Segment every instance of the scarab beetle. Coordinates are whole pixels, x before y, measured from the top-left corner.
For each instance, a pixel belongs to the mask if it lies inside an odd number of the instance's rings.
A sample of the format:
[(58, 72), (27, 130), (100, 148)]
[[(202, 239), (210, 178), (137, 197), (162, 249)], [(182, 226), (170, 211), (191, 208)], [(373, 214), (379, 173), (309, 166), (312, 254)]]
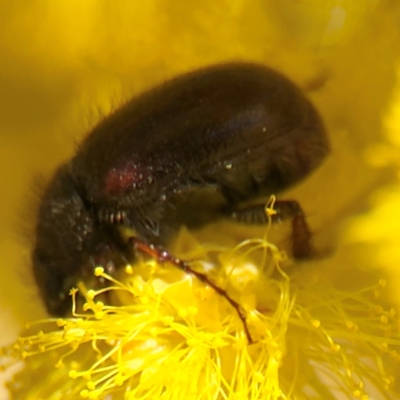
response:
[[(56, 315), (64, 314), (71, 306), (68, 292), (78, 278), (87, 273), (98, 255), (105, 254), (112, 248), (124, 253), (149, 245), (152, 250), (166, 247), (180, 227), (196, 228), (219, 218), (232, 218), (243, 222), (256, 223), (265, 222), (264, 203), (243, 207), (244, 202), (278, 193), (297, 183), (318, 167), (330, 150), (322, 119), (314, 107), (298, 87), (281, 74), (265, 66), (249, 63), (229, 63), (207, 67), (179, 76), (136, 97), (99, 123), (83, 141), (72, 159), (59, 168), (43, 193), (39, 207), (32, 258), (34, 276), (48, 311)], [(293, 217), (293, 255), (299, 258), (311, 255), (310, 234), (303, 214), (296, 201), (279, 201), (275, 206), (279, 218)], [(120, 226), (133, 228), (136, 240), (126, 242), (120, 234)], [(187, 264), (170, 256), (166, 251), (157, 255), (191, 272)], [(205, 283), (210, 283), (204, 275), (198, 274)], [(231, 300), (220, 288), (219, 293)]]

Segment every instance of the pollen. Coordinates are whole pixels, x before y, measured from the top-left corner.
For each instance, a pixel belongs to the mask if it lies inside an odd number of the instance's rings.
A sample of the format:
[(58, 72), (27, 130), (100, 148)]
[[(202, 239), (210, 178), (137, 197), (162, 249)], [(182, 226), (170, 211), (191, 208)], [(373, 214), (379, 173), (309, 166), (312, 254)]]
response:
[[(80, 283), (77, 289), (87, 298), (84, 310), (64, 319), (52, 319), (31, 323), (15, 344), (4, 351), (7, 356), (24, 361), (25, 367), (7, 384), (14, 398), (55, 400), (60, 398), (107, 399), (115, 400), (161, 398), (168, 400), (185, 399), (227, 399), (278, 400), (284, 398), (305, 399), (304, 395), (312, 386), (317, 398), (325, 398), (326, 381), (333, 392), (342, 393), (346, 398), (367, 399), (370, 382), (383, 393), (395, 387), (400, 350), (399, 322), (396, 309), (377, 302), (374, 293), (383, 289), (381, 278), (362, 290), (345, 292), (333, 285), (324, 285), (324, 271), (303, 272), (298, 269), (289, 273), (283, 269), (273, 245), (258, 239), (247, 241), (233, 250), (221, 248), (217, 257), (207, 260), (208, 248), (203, 248), (204, 265), (213, 281), (218, 282), (242, 306), (254, 343), (249, 343), (237, 314), (226, 300), (197, 280), (168, 265), (154, 267), (154, 261), (143, 261), (113, 278), (97, 267), (94, 275), (111, 283), (105, 289), (93, 290)], [(104, 293), (113, 299), (113, 306), (103, 301)], [(35, 381), (35, 390), (25, 383), (29, 377)], [(193, 237), (186, 231), (182, 240), (195, 241)], [(263, 265), (255, 265), (253, 259), (264, 261)], [(74, 311), (77, 292), (73, 291)], [(259, 257), (268, 249), (268, 257)]]

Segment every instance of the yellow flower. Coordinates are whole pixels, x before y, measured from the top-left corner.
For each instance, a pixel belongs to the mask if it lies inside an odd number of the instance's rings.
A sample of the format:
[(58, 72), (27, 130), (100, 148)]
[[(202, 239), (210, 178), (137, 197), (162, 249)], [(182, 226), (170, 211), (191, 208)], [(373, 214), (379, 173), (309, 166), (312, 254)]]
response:
[[(4, 349), (4, 355), (23, 361), (23, 367), (7, 384), (15, 400), (100, 398), (105, 399), (170, 399), (221, 400), (394, 398), (398, 392), (400, 345), (398, 305), (400, 247), (399, 210), (400, 93), (399, 64), (398, 2), (384, 0), (311, 2), (234, 0), (217, 3), (207, 0), (195, 4), (174, 1), (116, 2), (113, 6), (95, 2), (40, 1), (31, 6), (12, 4), (2, 14), (5, 32), (1, 46), (4, 67), (0, 68), (11, 90), (2, 91), (1, 112), (5, 138), (1, 159), (8, 160), (2, 178), (4, 190), (3, 215), (13, 214), (4, 207), (26, 194), (27, 181), (18, 177), (39, 164), (50, 171), (61, 158), (69, 157), (74, 137), (59, 140), (55, 132), (83, 134), (83, 116), (93, 103), (106, 113), (114, 103), (184, 70), (232, 59), (251, 60), (278, 68), (307, 90), (323, 116), (332, 140), (332, 154), (326, 165), (307, 182), (287, 194), (304, 204), (316, 230), (315, 239), (336, 253), (301, 265), (287, 261), (271, 242), (284, 249), (283, 244), (263, 232), (238, 234), (223, 226), (208, 234), (182, 232), (171, 253), (191, 262), (196, 271), (202, 271), (242, 307), (253, 343), (249, 342), (238, 314), (226, 299), (190, 275), (170, 265), (159, 265), (147, 258), (111, 277), (98, 268), (96, 273), (111, 283), (104, 291), (87, 282), (81, 282), (75, 295), (77, 310), (73, 318), (32, 322), (13, 346)], [(5, 227), (12, 224), (6, 219), (0, 254), (5, 271), (1, 293), (18, 304), (19, 315), (31, 315), (25, 299), (33, 297), (16, 288), (20, 249), (13, 249)], [(397, 78), (397, 85), (389, 112), (386, 107)], [(85, 310), (79, 310), (81, 294), (86, 300)], [(334, 233), (342, 220), (337, 242)], [(360, 210), (368, 212), (347, 218)]]
[[(42, 399), (53, 400), (65, 398), (112, 399), (255, 399), (283, 399), (334, 398), (339, 392), (348, 398), (368, 399), (366, 387), (371, 386), (384, 393), (392, 387), (395, 372), (391, 363), (400, 359), (399, 319), (393, 308), (387, 308), (379, 302), (379, 296), (387, 283), (382, 279), (348, 292), (327, 282), (322, 269), (282, 271), (280, 264), (283, 255), (265, 239), (252, 239), (233, 249), (201, 246), (192, 235), (183, 230), (175, 248), (181, 257), (200, 260), (197, 270), (207, 270), (212, 280), (243, 306), (253, 343), (249, 343), (235, 309), (222, 297), (192, 276), (172, 266), (158, 265), (152, 260), (144, 260), (133, 266), (127, 266), (117, 279), (108, 276), (100, 266), (95, 271), (96, 276), (109, 280), (109, 286), (99, 290), (87, 290), (83, 282), (78, 285), (86, 300), (82, 312), (75, 311), (73, 318), (41, 321), (32, 324), (7, 354), (24, 360), (25, 366), (8, 385), (14, 399)], [(106, 298), (119, 305), (109, 306), (102, 301)], [(72, 295), (77, 300), (77, 292), (73, 290)], [(190, 254), (181, 251), (190, 248)]]

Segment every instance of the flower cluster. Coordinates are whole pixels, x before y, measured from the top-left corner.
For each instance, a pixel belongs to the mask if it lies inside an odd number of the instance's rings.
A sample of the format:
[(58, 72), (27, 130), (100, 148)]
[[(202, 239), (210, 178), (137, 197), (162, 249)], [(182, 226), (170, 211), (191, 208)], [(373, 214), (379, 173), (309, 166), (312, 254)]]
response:
[[(9, 383), (9, 389), (14, 399), (46, 399), (53, 400), (65, 398), (110, 399), (194, 399), (199, 400), (222, 399), (327, 399), (344, 398), (369, 399), (368, 394), (378, 391), (385, 393), (395, 385), (394, 371), (400, 358), (399, 320), (395, 310), (384, 306), (379, 297), (387, 284), (382, 278), (357, 290), (349, 290), (326, 280), (322, 260), (312, 267), (293, 266), (283, 270), (281, 266), (287, 264), (279, 251), (265, 239), (247, 241), (234, 249), (193, 246), (195, 239), (186, 231), (179, 240), (192, 242), (190, 248), (198, 251), (189, 258), (203, 260), (190, 264), (205, 272), (242, 306), (253, 342), (249, 343), (235, 309), (224, 298), (189, 274), (168, 265), (159, 265), (153, 260), (144, 259), (133, 266), (128, 266), (116, 277), (108, 276), (100, 266), (95, 271), (96, 276), (108, 281), (108, 286), (98, 290), (89, 290), (82, 281), (78, 286), (80, 295), (84, 294), (85, 302), (82, 312), (75, 309), (72, 318), (46, 320), (33, 323), (11, 348), (6, 349), (8, 355), (24, 361), (24, 367)], [(77, 289), (71, 293), (77, 306)]]

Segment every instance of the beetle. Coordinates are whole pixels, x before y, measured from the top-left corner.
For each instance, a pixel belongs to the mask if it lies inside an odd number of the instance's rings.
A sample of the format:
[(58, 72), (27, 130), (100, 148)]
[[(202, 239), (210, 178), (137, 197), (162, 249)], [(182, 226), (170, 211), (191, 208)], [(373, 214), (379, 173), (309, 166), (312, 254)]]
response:
[[(72, 159), (60, 166), (44, 191), (39, 206), (32, 257), (33, 273), (43, 300), (50, 314), (63, 315), (72, 307), (68, 292), (80, 277), (90, 274), (98, 256), (102, 261), (118, 253), (130, 257), (137, 251), (144, 251), (162, 261), (168, 261), (196, 276), (226, 298), (236, 309), (248, 332), (240, 306), (203, 274), (193, 271), (187, 262), (173, 258), (165, 249), (181, 227), (196, 228), (221, 218), (230, 218), (243, 223), (266, 223), (265, 203), (254, 204), (258, 199), (281, 192), (299, 182), (317, 168), (329, 152), (329, 144), (324, 124), (316, 109), (298, 87), (282, 74), (268, 67), (252, 63), (235, 62), (210, 66), (178, 76), (134, 98), (100, 122), (81, 143)], [(276, 219), (293, 218), (292, 251), (295, 259), (312, 256), (311, 235), (304, 215), (297, 201), (280, 201), (275, 202)], [(120, 233), (121, 227), (131, 228), (135, 233), (128, 241)]]

